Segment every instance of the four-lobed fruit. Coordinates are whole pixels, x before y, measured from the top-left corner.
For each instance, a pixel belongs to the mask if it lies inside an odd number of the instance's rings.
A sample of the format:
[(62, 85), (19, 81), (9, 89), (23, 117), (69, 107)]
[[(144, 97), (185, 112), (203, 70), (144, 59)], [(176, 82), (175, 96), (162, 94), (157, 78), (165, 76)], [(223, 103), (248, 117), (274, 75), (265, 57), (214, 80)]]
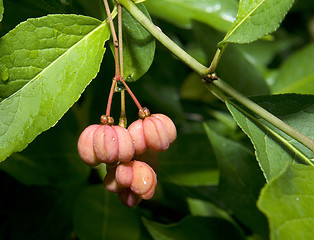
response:
[(100, 125), (95, 124), (88, 127), (82, 132), (78, 142), (78, 148), (79, 154), (84, 162), (91, 166), (96, 166), (101, 163), (107, 163), (107, 174), (104, 180), (104, 184), (107, 190), (118, 194), (120, 201), (130, 207), (136, 206), (143, 199), (150, 199), (154, 194), (157, 183), (156, 173), (158, 162), (158, 152), (165, 151), (176, 138), (176, 129), (174, 124), (170, 118), (162, 114), (150, 114), (149, 110), (145, 108), (139, 111), (140, 119), (132, 123), (128, 129), (118, 126), (112, 126), (114, 120), (109, 116), (102, 116), (101, 120), (102, 124)]
[(134, 141), (135, 153), (140, 154), (144, 153), (148, 148), (152, 150), (157, 152), (161, 152), (167, 150), (169, 146), (175, 139), (177, 134), (175, 126), (171, 119), (165, 115), (161, 114), (153, 114), (143, 119), (140, 119), (132, 123), (128, 128), (128, 130), (132, 137)]
[(104, 179), (104, 184), (107, 190), (118, 194), (120, 201), (129, 207), (133, 207), (139, 203), (141, 199), (150, 199), (154, 194), (157, 183), (157, 179), (156, 174), (154, 171), (147, 163), (135, 160), (132, 161), (118, 164), (115, 168), (109, 169), (105, 178)]
[(79, 138), (78, 143), (78, 151), (80, 156), (85, 163), (91, 166), (96, 166), (102, 163), (112, 163), (116, 161), (125, 162), (130, 161), (133, 157), (135, 152), (133, 140), (127, 129), (120, 126), (98, 125), (94, 124), (86, 128), (82, 133)]

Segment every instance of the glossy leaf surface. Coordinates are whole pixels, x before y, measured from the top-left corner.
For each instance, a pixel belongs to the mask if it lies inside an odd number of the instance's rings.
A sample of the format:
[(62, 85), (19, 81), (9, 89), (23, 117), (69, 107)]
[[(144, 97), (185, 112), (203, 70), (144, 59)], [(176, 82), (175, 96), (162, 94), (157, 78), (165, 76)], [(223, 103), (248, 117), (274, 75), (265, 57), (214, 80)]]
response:
[[(149, 32), (144, 28), (125, 10), (122, 13), (123, 35), (123, 45), (124, 79), (127, 81), (134, 81), (139, 79), (143, 74), (147, 72), (152, 63), (154, 58), (155, 48), (155, 40)], [(146, 16), (150, 18), (149, 14), (143, 4), (137, 4), (137, 6)]]
[(0, 86), (1, 99), (0, 108), (0, 160), (2, 161), (13, 152), (21, 151), (39, 134), (53, 126), (78, 99), (85, 88), (97, 74), (105, 50), (103, 46), (105, 41), (109, 38), (109, 32), (106, 24), (92, 18), (74, 15), (49, 15), (49, 16), (36, 19), (31, 19), (19, 25), (0, 40), (1, 81)]

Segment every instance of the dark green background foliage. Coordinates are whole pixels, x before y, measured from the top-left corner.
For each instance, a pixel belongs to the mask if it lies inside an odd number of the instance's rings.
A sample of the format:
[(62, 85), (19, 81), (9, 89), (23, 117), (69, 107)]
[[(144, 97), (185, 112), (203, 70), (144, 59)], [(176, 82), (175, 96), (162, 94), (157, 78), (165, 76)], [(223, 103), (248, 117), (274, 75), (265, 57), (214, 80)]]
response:
[[(79, 239), (83, 240), (148, 239), (164, 240), (177, 239), (235, 239), (277, 239), (284, 240), (313, 238), (314, 210), (314, 168), (305, 164), (313, 158), (313, 152), (232, 100), (225, 104), (212, 95), (202, 84), (199, 77), (175, 57), (135, 21), (129, 13), (124, 12), (125, 58), (127, 81), (142, 105), (148, 107), (152, 113), (163, 113), (171, 117), (177, 126), (178, 137), (168, 150), (159, 155), (158, 183), (155, 195), (151, 200), (144, 201), (131, 210), (120, 203), (117, 196), (106, 191), (102, 183), (106, 167), (91, 168), (83, 164), (78, 155), (76, 146), (79, 135), (87, 125), (99, 123), (99, 116), (104, 114), (114, 69), (113, 55), (110, 50), (108, 25), (101, 23), (107, 17), (101, 0), (4, 0), (0, 0), (0, 148), (0, 236), (0, 240), (48, 240)], [(174, 41), (200, 62), (209, 66), (218, 45), (227, 46), (217, 69), (218, 76), (254, 101), (309, 137), (314, 138), (314, 51), (314, 5), (312, 0), (282, 1), (264, 0), (254, 16), (234, 27), (248, 12), (247, 1), (242, 1), (239, 10), (237, 0), (150, 0), (137, 6)], [(137, 119), (137, 108), (127, 94), (126, 101), (128, 124)], [(112, 114), (117, 121), (120, 111), (120, 96), (115, 93)], [(30, 18), (40, 18), (18, 25)], [(35, 34), (43, 41), (36, 42)], [(107, 48), (104, 55), (103, 42)]]

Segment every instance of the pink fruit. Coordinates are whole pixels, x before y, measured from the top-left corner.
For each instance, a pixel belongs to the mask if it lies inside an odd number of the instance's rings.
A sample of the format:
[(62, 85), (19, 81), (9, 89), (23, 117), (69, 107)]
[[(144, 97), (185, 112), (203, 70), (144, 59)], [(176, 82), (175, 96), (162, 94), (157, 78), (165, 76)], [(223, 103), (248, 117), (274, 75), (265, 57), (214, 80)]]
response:
[(107, 190), (111, 192), (118, 193), (121, 189), (121, 188), (118, 183), (115, 177), (116, 169), (117, 168), (113, 168), (108, 171), (104, 179), (104, 185)]
[(171, 143), (175, 140), (177, 135), (175, 126), (171, 119), (165, 115), (161, 114), (154, 114), (146, 116), (143, 111), (139, 111), (143, 114), (142, 118), (132, 123), (128, 128), (129, 132), (133, 139), (135, 151), (135, 154), (140, 155), (138, 154), (143, 154), (146, 150), (148, 148), (154, 151), (159, 152), (164, 151), (168, 148), (170, 143)]
[(120, 186), (125, 187), (129, 187), (132, 185), (133, 177), (133, 161), (125, 163), (120, 163), (117, 168), (115, 174), (116, 181), (117, 181)]
[(122, 127), (118, 126), (101, 125), (95, 130), (93, 139), (94, 145), (93, 145), (96, 158), (98, 158), (100, 162), (106, 163), (107, 164), (112, 163), (115, 161), (128, 162), (133, 158), (134, 154), (134, 145), (132, 137), (126, 129)]
[(141, 154), (145, 152), (147, 148), (144, 135), (143, 126), (143, 121), (144, 120), (140, 119), (131, 124), (128, 128), (128, 130), (133, 139), (135, 151), (136, 154)]
[(155, 114), (151, 115), (161, 120), (165, 126), (167, 130), (169, 137), (170, 143), (171, 143), (175, 140), (177, 135), (176, 128), (172, 120), (167, 116), (163, 114)]
[(135, 206), (139, 204), (141, 201), (142, 200), (141, 197), (136, 194), (129, 188), (125, 188), (119, 192), (118, 195), (119, 198), (122, 203), (130, 208)]
[(106, 125), (102, 125), (95, 131), (94, 136), (94, 150), (97, 158), (102, 162), (107, 163), (111, 163), (118, 159), (119, 153), (119, 149), (118, 136), (116, 132), (111, 126)]
[(134, 145), (132, 137), (128, 131), (128, 130), (120, 126), (112, 126), (112, 128), (116, 133), (118, 137), (119, 148), (118, 155), (118, 160), (122, 162), (126, 162), (130, 161), (133, 157), (135, 152)]
[(81, 134), (78, 141), (78, 152), (81, 158), (87, 165), (94, 166), (95, 166), (101, 163), (100, 162), (97, 158), (94, 151), (94, 145), (93, 138), (94, 132), (101, 126), (99, 125), (95, 124), (87, 127)]
[(155, 177), (155, 181), (154, 181), (152, 186), (146, 193), (141, 195), (141, 198), (146, 200), (152, 198), (155, 192), (156, 187), (157, 183), (157, 179)]
[(131, 186), (131, 190), (135, 193), (141, 196), (145, 194), (151, 190), (149, 189), (155, 188), (157, 182), (155, 173), (149, 165), (143, 162), (137, 161), (133, 161), (133, 167), (132, 165), (133, 173), (133, 178)]
[(143, 121), (143, 130), (147, 147), (153, 150), (158, 152), (165, 151), (169, 146), (170, 142), (167, 130), (165, 126), (162, 121), (157, 118), (153, 116), (152, 116), (145, 118)]
[(147, 151), (146, 151), (142, 154), (137, 155), (137, 153), (134, 157), (134, 159), (147, 163), (152, 169), (156, 172), (158, 168), (158, 154), (160, 153), (150, 150), (152, 149), (147, 149)]

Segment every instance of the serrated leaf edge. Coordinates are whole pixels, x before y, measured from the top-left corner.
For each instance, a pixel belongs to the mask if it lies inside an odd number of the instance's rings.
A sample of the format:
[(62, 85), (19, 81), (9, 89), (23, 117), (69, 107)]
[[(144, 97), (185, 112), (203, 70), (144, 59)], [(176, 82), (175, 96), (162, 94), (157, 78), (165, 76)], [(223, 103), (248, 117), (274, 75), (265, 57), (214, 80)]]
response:
[[(100, 25), (98, 26), (90, 32), (77, 42), (69, 48), (62, 54), (52, 62), (42, 71), (35, 76), (29, 81), (21, 88), (17, 91), (12, 94), (8, 97), (4, 99), (0, 103), (0, 105), (9, 99), (12, 98), (20, 92), (26, 87), (30, 84), (31, 84), (43, 73), (53, 65), (62, 57), (66, 54), (77, 45), (82, 41), (86, 39), (88, 36), (92, 34), (100, 28), (105, 26), (108, 22), (108, 20), (106, 20), (102, 22), (100, 20)], [(52, 14), (44, 17), (45, 18), (49, 16), (64, 16), (64, 14)], [(77, 16), (84, 16), (82, 15), (68, 14), (66, 15)], [(26, 23), (28, 20), (24, 22)], [(84, 17), (86, 17), (85, 15)]]
[(246, 17), (241, 20), (235, 27), (233, 27), (231, 32), (225, 36), (225, 37), (221, 42), (225, 41), (229, 36), (233, 34), (246, 19), (250, 16), (251, 16), (254, 11), (262, 4), (267, 0), (264, 0), (262, 1), (257, 5), (256, 6), (250, 13), (246, 15)]
[(279, 134), (274, 131), (269, 127), (265, 124), (261, 123), (257, 118), (246, 112), (243, 109), (239, 108), (231, 102), (226, 101), (226, 105), (228, 109), (236, 121), (238, 125), (242, 130), (249, 138), (251, 141), (253, 145), (255, 150), (255, 154), (259, 164), (264, 174), (266, 180), (269, 181), (269, 180), (265, 174), (263, 169), (260, 164), (260, 160), (258, 158), (257, 153), (257, 149), (255, 143), (251, 137), (247, 132), (247, 131), (243, 129), (234, 116), (228, 105), (229, 104), (233, 107), (235, 108), (244, 115), (251, 119), (254, 124), (257, 124), (272, 134), (278, 139), (286, 146), (292, 150), (297, 156), (297, 154), (306, 162), (313, 167), (314, 167), (314, 162), (313, 164), (312, 159), (310, 159), (301, 152), (296, 147), (291, 144)]

